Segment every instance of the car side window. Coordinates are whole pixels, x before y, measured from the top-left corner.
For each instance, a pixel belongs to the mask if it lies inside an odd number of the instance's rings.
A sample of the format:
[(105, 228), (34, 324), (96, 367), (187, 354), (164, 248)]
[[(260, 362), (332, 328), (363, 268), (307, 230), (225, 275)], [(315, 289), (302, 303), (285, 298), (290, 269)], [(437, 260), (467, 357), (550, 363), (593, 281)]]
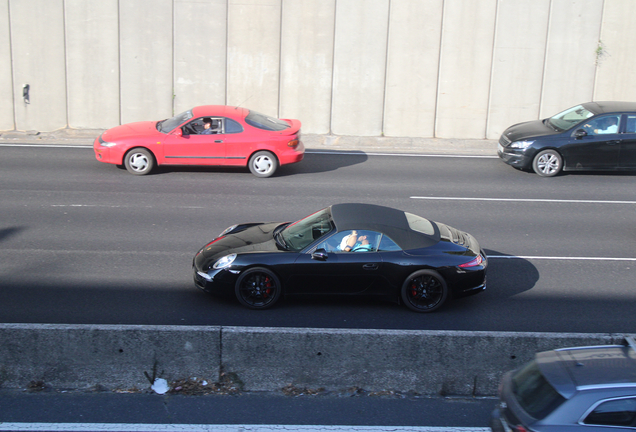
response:
[(228, 134), (235, 133), (239, 133), (243, 132), (243, 128), (239, 123), (234, 120), (227, 118), (225, 120), (225, 133)]
[(338, 253), (359, 252), (374, 252), (378, 250), (378, 244), (382, 235), (377, 232), (366, 230), (347, 230), (336, 234), (318, 245), (315, 249), (324, 249), (330, 252)]
[(595, 118), (589, 121), (584, 124), (583, 128), (587, 133), (589, 135), (593, 135), (614, 134), (618, 133), (619, 125), (620, 115), (612, 115), (610, 116), (606, 116)]
[(379, 251), (398, 251), (402, 249), (391, 239), (387, 236), (386, 235), (382, 235), (382, 237), (379, 243), (378, 250)]
[(626, 119), (626, 123), (625, 132), (631, 134), (636, 133), (636, 115), (627, 115)]
[(636, 398), (613, 399), (600, 403), (585, 419), (582, 423), (589, 425), (596, 425), (619, 426), (625, 427), (636, 426)]

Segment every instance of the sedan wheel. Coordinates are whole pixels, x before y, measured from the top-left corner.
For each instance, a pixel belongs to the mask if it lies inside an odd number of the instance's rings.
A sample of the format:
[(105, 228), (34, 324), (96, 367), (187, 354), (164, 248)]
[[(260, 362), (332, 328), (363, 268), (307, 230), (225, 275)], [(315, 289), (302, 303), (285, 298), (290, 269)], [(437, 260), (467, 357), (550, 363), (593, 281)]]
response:
[(148, 150), (140, 148), (136, 148), (129, 151), (125, 156), (124, 165), (129, 172), (136, 175), (145, 175), (152, 171), (155, 163), (153, 155)]
[(534, 159), (532, 167), (535, 172), (540, 176), (545, 177), (551, 177), (556, 175), (562, 170), (562, 158), (560, 154), (553, 150), (546, 150), (537, 154)]
[(416, 312), (430, 312), (434, 311), (443, 305), (448, 296), (448, 289), (444, 280), (437, 272), (426, 270), (421, 270), (410, 275), (406, 280), (402, 287), (401, 296), (407, 307)]
[(258, 177), (269, 177), (274, 174), (277, 169), (278, 165), (278, 161), (275, 156), (271, 153), (267, 151), (261, 151), (254, 154), (250, 159), (248, 164), (251, 172)]
[(235, 293), (240, 303), (245, 306), (251, 309), (265, 309), (274, 305), (281, 295), (281, 286), (278, 278), (270, 271), (264, 268), (255, 267), (246, 271), (238, 278), (235, 288)]

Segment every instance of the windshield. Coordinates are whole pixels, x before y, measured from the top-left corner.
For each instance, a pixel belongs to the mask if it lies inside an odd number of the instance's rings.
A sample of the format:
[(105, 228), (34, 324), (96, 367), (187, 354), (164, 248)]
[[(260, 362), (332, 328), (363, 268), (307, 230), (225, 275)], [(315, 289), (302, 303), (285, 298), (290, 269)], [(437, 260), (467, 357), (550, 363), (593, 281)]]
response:
[(246, 117), (245, 122), (250, 125), (257, 128), (272, 131), (281, 131), (286, 129), (290, 127), (289, 123), (282, 120), (265, 115), (254, 111), (250, 111)]
[(558, 131), (565, 131), (570, 129), (584, 120), (594, 115), (594, 114), (581, 105), (578, 105), (562, 112), (548, 119), (548, 124)]
[(561, 404), (565, 400), (544, 377), (539, 368), (536, 361), (532, 361), (512, 376), (512, 389), (514, 394), (520, 405), (528, 414), (537, 419), (543, 419)]
[(186, 121), (193, 117), (192, 110), (188, 110), (169, 119), (164, 120), (157, 123), (157, 131), (164, 133), (168, 133)]
[(287, 249), (293, 251), (300, 251), (312, 243), (319, 238), (328, 233), (333, 229), (334, 225), (331, 216), (330, 208), (326, 208), (294, 223), (289, 225), (280, 232), (283, 242)]

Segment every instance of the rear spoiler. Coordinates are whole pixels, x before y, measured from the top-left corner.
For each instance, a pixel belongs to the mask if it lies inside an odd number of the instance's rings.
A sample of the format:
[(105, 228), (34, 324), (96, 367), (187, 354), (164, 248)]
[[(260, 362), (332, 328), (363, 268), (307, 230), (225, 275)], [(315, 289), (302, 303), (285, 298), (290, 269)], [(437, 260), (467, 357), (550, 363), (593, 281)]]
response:
[(293, 135), (299, 132), (301, 127), (301, 123), (299, 120), (293, 119), (280, 119), (290, 124), (290, 128), (284, 130), (279, 132), (282, 135)]

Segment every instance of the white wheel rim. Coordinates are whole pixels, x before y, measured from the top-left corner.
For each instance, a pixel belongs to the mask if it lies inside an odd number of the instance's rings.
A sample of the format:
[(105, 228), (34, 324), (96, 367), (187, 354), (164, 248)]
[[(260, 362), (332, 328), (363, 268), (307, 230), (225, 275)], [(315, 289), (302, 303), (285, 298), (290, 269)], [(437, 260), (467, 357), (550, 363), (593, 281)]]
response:
[(272, 160), (267, 156), (258, 156), (254, 161), (253, 165), (256, 172), (260, 173), (261, 174), (267, 174), (272, 169), (273, 165)]
[(135, 154), (131, 156), (130, 161), (130, 165), (132, 169), (139, 172), (144, 170), (148, 167), (149, 163), (148, 159), (145, 155), (141, 154)]

